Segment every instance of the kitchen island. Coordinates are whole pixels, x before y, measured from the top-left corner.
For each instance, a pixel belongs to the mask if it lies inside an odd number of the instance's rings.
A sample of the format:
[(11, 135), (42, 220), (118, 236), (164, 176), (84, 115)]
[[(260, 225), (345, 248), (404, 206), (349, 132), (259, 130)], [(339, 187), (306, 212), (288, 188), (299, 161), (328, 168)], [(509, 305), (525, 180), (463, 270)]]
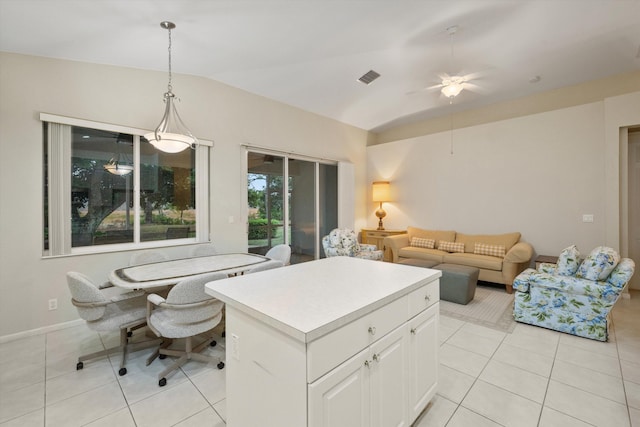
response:
[(226, 303), (226, 353), (227, 423), (228, 427), (257, 426), (330, 426), (410, 425), (424, 409), (435, 393), (437, 385), (438, 351), (437, 327), (440, 271), (346, 257), (333, 257), (208, 283), (205, 291)]

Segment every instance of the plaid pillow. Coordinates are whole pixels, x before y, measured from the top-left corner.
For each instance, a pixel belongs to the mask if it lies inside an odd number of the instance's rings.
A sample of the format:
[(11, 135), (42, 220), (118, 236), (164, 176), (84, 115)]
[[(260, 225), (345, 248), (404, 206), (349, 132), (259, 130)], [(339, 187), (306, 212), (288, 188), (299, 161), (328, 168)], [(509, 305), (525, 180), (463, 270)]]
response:
[(474, 250), (474, 254), (491, 256), (498, 257), (504, 257), (506, 253), (505, 246), (501, 245), (492, 245), (481, 243), (475, 243)]
[(444, 241), (439, 241), (438, 248), (439, 249), (444, 251), (451, 252), (464, 253), (464, 243), (461, 242), (459, 243)]
[(429, 239), (416, 237), (412, 237), (410, 242), (410, 246), (430, 249), (434, 249), (435, 247), (435, 239)]

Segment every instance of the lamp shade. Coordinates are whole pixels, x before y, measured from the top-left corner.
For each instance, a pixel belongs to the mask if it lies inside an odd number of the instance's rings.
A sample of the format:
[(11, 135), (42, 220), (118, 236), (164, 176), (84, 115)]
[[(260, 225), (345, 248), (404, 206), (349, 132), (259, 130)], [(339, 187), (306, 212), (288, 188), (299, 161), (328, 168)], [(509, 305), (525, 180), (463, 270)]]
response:
[(379, 181), (373, 182), (372, 191), (373, 195), (372, 200), (374, 202), (386, 202), (391, 200), (390, 193), (390, 183), (387, 181)]

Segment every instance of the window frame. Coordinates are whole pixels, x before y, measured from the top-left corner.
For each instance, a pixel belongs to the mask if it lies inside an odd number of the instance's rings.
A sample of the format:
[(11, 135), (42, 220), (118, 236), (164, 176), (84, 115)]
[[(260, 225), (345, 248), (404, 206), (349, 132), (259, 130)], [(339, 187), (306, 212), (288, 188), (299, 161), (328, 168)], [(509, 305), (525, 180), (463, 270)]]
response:
[(133, 160), (134, 165), (133, 186), (134, 218), (138, 219), (134, 226), (134, 241), (130, 243), (120, 243), (75, 247), (71, 247), (71, 178), (70, 174), (71, 150), (71, 142), (69, 137), (69, 144), (59, 144), (60, 138), (53, 142), (51, 127), (48, 127), (47, 144), (47, 164), (43, 164), (43, 173), (46, 173), (47, 187), (43, 186), (43, 214), (41, 230), (45, 229), (44, 200), (48, 197), (48, 211), (49, 249), (45, 249), (43, 239), (42, 256), (46, 258), (98, 253), (115, 252), (138, 249), (177, 246), (210, 241), (209, 222), (210, 197), (209, 199), (210, 150), (214, 145), (212, 141), (199, 139), (199, 145), (195, 148), (196, 204), (196, 237), (140, 242), (140, 166), (140, 140), (147, 130), (44, 113), (40, 113), (40, 121), (61, 125), (82, 127), (134, 135)]

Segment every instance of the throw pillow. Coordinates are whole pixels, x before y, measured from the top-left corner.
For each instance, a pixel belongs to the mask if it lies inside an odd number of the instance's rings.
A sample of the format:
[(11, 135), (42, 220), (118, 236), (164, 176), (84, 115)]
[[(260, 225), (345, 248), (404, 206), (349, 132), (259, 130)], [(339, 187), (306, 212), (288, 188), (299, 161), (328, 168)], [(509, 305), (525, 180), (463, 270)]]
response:
[(614, 249), (601, 246), (594, 249), (580, 265), (576, 273), (576, 277), (583, 278), (590, 280), (605, 280), (620, 261), (620, 257)]
[(438, 245), (438, 249), (441, 250), (445, 251), (450, 252), (464, 253), (464, 243), (459, 243), (444, 241), (440, 240)]
[(475, 243), (474, 248), (474, 254), (491, 256), (504, 258), (506, 253), (505, 246), (501, 245), (492, 245), (481, 243)]
[(580, 253), (576, 246), (572, 245), (562, 250), (559, 256), (557, 261), (555, 270), (556, 274), (566, 276), (571, 276), (575, 275), (578, 268), (580, 264)]
[(430, 249), (434, 249), (435, 247), (435, 239), (429, 239), (416, 237), (412, 237), (411, 239), (410, 246)]

